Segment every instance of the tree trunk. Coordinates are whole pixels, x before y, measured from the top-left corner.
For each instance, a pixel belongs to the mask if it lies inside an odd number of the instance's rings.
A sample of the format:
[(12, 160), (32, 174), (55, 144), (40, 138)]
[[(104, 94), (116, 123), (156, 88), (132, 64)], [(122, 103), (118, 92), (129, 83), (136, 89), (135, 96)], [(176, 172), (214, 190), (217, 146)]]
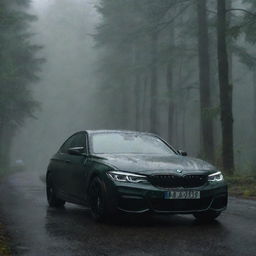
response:
[[(256, 68), (254, 68), (253, 73), (253, 91), (254, 99), (253, 97), (254, 102), (252, 103), (254, 103), (253, 108), (254, 106), (253, 113), (254, 116), (253, 120), (254, 128), (256, 124)], [(255, 151), (256, 145), (256, 138), (254, 134), (254, 151), (256, 154), (256, 149)], [(256, 171), (255, 172), (256, 174)]]
[[(120, 93), (122, 98), (122, 105), (121, 118), (119, 118), (120, 122), (120, 128), (123, 129), (130, 129), (132, 128), (128, 128), (130, 124), (129, 119), (129, 114), (130, 108), (128, 103), (130, 102), (129, 95), (129, 93), (127, 89), (126, 83), (124, 82), (120, 82), (120, 84), (122, 83), (122, 89), (118, 88), (120, 89)], [(114, 108), (114, 105), (113, 106)]]
[(142, 84), (143, 88), (142, 95), (143, 95), (142, 100), (142, 118), (143, 116), (141, 126), (143, 131), (147, 130), (148, 113), (147, 108), (147, 102), (148, 96), (147, 98), (148, 92), (148, 78), (147, 74), (145, 74), (143, 80), (143, 86)]
[(150, 96), (151, 100), (150, 111), (150, 124), (151, 132), (156, 133), (157, 131), (157, 45), (158, 35), (156, 31), (154, 31), (152, 32), (151, 41), (151, 66), (150, 70), (151, 80), (151, 89)]
[(232, 102), (232, 87), (229, 83), (229, 74), (227, 50), (226, 41), (226, 4), (224, 0), (218, 0), (217, 5), (217, 32), (218, 54), (218, 72), (219, 78), (220, 100), (221, 113), (222, 135), (222, 155), (223, 167), (229, 174), (233, 174), (234, 170), (234, 164), (233, 141), (233, 125)]
[(254, 125), (256, 125), (256, 68), (254, 68), (253, 73), (253, 85), (254, 99), (254, 108), (253, 112), (254, 116)]
[(135, 100), (135, 128), (138, 132), (140, 129), (140, 118), (141, 120), (140, 111), (140, 101), (141, 95), (140, 76), (140, 72), (138, 69), (140, 58), (139, 53), (140, 55), (140, 49), (137, 49), (135, 46), (134, 55), (135, 53), (134, 60), (135, 74), (134, 92)]
[(198, 42), (199, 64), (200, 91), (200, 111), (201, 131), (202, 137), (201, 154), (207, 158), (208, 160), (213, 161), (214, 159), (214, 153), (213, 130), (213, 124), (212, 120), (210, 116), (206, 116), (206, 111), (210, 108), (211, 104), (210, 91), (210, 66), (209, 49), (208, 30), (208, 26), (206, 8), (206, 0), (197, 0), (198, 24)]
[(183, 138), (185, 127), (185, 123), (183, 122), (183, 118), (185, 109), (184, 100), (184, 87), (179, 85), (182, 85), (182, 75), (183, 77), (182, 69), (184, 66), (184, 56), (181, 56), (179, 59), (178, 63), (176, 64), (178, 68), (177, 73), (177, 84), (179, 87), (177, 91), (177, 105), (175, 111), (176, 109), (176, 127), (175, 125), (176, 133), (176, 138), (175, 136), (176, 144), (179, 148), (180, 147), (184, 148), (184, 136)]
[(3, 137), (3, 127), (4, 129), (3, 125), (3, 121), (1, 117), (0, 120), (0, 167), (4, 166), (3, 165), (3, 161), (4, 163), (3, 158), (3, 144), (4, 146)]
[(3, 118), (4, 119), (0, 120), (0, 167), (8, 167), (10, 163), (10, 157), (11, 145), (14, 134), (15, 128), (9, 125), (8, 124), (7, 120)]
[[(232, 47), (230, 47), (232, 42), (232, 37), (229, 37), (227, 43), (227, 49), (228, 59), (229, 77), (229, 85), (230, 83), (233, 87), (233, 58)], [(227, 27), (229, 27), (231, 26), (231, 22), (232, 12), (227, 12), (226, 15), (227, 23), (226, 21)], [(226, 0), (226, 9), (232, 9), (232, 0)]]
[[(167, 65), (167, 70), (166, 77), (168, 93), (169, 100), (168, 107), (168, 139), (169, 143), (173, 143), (173, 139), (174, 119), (174, 108), (175, 106), (173, 102), (173, 59), (169, 59), (169, 61)], [(171, 24), (170, 31), (170, 49), (169, 56), (173, 56), (174, 38), (174, 26), (175, 25)]]
[(135, 128), (138, 132), (140, 129), (140, 78), (139, 74), (136, 74), (135, 77), (135, 89), (134, 87), (135, 91), (134, 89), (135, 97)]
[(3, 129), (3, 136), (2, 140), (4, 147), (3, 145), (2, 152), (2, 162), (4, 167), (9, 167), (10, 165), (10, 158), (12, 142), (14, 135), (15, 127), (13, 127), (9, 125)]

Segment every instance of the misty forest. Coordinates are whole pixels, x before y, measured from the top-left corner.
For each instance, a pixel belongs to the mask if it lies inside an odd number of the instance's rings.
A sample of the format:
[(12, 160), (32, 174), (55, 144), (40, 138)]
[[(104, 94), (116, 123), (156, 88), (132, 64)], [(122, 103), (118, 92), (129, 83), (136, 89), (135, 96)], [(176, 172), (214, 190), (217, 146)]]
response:
[(119, 129), (145, 131), (157, 133), (176, 148), (186, 150), (190, 156), (200, 157), (213, 163), (230, 175), (237, 174), (255, 174), (256, 135), (254, 127), (256, 121), (256, 1), (252, 0), (103, 0), (96, 1), (72, 0), (30, 1), (26, 0), (0, 0), (0, 158), (1, 168), (9, 168), (18, 160), (22, 160), (27, 169), (44, 173), (49, 159), (58, 149), (66, 138), (74, 132), (87, 129)]

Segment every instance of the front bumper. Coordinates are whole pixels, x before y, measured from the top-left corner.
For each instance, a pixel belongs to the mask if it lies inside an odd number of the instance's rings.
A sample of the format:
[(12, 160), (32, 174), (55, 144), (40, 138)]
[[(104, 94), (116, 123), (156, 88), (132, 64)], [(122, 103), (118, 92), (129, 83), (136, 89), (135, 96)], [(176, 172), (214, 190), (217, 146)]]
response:
[[(225, 182), (221, 182), (217, 184), (208, 183), (201, 187), (193, 188), (195, 190), (199, 190), (201, 195), (200, 199), (164, 199), (164, 193), (170, 189), (159, 188), (149, 184), (134, 184), (119, 182), (115, 182), (115, 185), (117, 193), (115, 193), (117, 197), (116, 202), (117, 208), (123, 212), (140, 213), (144, 212), (167, 213), (192, 213), (209, 210), (222, 211), (226, 209), (228, 195), (227, 190), (227, 186)], [(193, 190), (193, 189), (185, 189), (180, 188), (180, 190)]]

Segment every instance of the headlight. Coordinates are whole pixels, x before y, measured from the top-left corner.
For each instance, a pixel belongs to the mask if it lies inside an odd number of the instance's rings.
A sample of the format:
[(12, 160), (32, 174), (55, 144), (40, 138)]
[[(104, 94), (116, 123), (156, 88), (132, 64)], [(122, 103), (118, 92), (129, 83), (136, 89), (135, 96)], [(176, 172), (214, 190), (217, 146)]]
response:
[(110, 171), (107, 173), (110, 178), (115, 181), (123, 182), (138, 183), (148, 183), (146, 176), (134, 174), (125, 172), (117, 171)]
[(219, 170), (218, 172), (216, 172), (212, 174), (208, 175), (208, 181), (213, 182), (217, 181), (217, 182), (225, 180), (224, 179), (222, 174)]

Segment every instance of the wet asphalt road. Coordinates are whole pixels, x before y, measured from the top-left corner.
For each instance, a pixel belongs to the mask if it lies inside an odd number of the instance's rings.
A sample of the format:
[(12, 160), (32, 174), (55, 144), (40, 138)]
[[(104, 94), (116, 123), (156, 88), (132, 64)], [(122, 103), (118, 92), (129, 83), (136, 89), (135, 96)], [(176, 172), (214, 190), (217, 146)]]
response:
[(46, 202), (44, 185), (39, 179), (38, 174), (24, 172), (13, 175), (3, 180), (0, 185), (0, 209), (6, 223), (8, 231), (12, 237), (16, 255), (50, 256), (95, 255), (143, 255), (147, 256), (154, 255), (209, 256), (213, 255), (234, 256), (240, 255), (245, 256), (256, 256), (256, 201), (244, 200), (230, 198), (228, 210), (213, 223), (209, 224), (198, 224), (191, 215), (184, 216), (180, 215), (172, 216), (156, 216), (148, 218), (127, 217), (111, 224), (95, 224), (91, 218), (88, 209), (70, 204), (66, 204), (65, 208), (60, 210), (49, 209)]

